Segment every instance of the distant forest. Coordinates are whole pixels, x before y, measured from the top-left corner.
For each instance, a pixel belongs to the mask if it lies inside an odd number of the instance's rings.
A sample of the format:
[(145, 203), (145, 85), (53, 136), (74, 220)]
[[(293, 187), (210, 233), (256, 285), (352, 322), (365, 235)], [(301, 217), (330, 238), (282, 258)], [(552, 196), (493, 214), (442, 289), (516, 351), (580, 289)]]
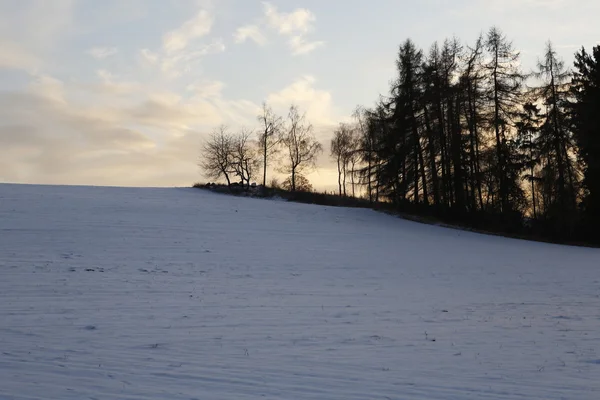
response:
[[(359, 193), (371, 204), (386, 203), (399, 211), (428, 216), (480, 229), (567, 242), (600, 242), (600, 46), (595, 46), (589, 54), (584, 47), (576, 53), (573, 68), (566, 66), (551, 43), (547, 43), (534, 71), (523, 71), (520, 64), (520, 54), (501, 31), (494, 27), (468, 45), (455, 38), (434, 44), (425, 52), (408, 39), (400, 45), (396, 63), (397, 73), (391, 82), (389, 94), (380, 96), (373, 107), (358, 107), (353, 114), (353, 122), (340, 124), (333, 134), (330, 156), (337, 162), (339, 196), (353, 196)], [(293, 105), (287, 119), (278, 117), (264, 104), (256, 146), (250, 147), (250, 130), (232, 136), (222, 127), (213, 134), (203, 149), (202, 167), (213, 178), (237, 176), (249, 186), (252, 174), (263, 169), (263, 185), (267, 186), (266, 167), (275, 153), (282, 150), (285, 156), (279, 169), (290, 177), (283, 183), (289, 191), (310, 190), (310, 185), (301, 173), (312, 166), (322, 148), (313, 135), (311, 126)]]

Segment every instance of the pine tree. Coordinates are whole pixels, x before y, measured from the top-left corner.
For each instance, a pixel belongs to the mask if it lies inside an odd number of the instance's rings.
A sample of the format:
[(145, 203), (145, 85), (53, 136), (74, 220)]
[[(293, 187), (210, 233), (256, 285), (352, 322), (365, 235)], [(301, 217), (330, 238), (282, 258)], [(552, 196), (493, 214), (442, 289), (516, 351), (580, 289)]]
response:
[(523, 159), (523, 165), (526, 172), (522, 178), (530, 184), (532, 215), (534, 219), (538, 219), (538, 200), (536, 196), (536, 183), (540, 180), (536, 175), (536, 169), (539, 164), (539, 158), (536, 140), (539, 135), (541, 119), (540, 114), (540, 110), (536, 105), (531, 102), (527, 102), (523, 107), (523, 111), (519, 116), (519, 121), (516, 123), (518, 147)]
[(584, 201), (585, 217), (589, 224), (588, 234), (595, 234), (598, 238), (597, 225), (600, 221), (600, 80), (600, 46), (595, 46), (590, 54), (583, 48), (576, 54), (575, 66), (576, 70), (574, 74), (571, 91), (574, 101), (571, 105), (571, 122), (574, 133), (574, 137), (578, 146), (578, 154), (584, 165), (584, 186), (587, 192)]
[(479, 36), (473, 48), (470, 48), (465, 61), (459, 84), (463, 93), (463, 108), (464, 118), (469, 135), (468, 140), (468, 147), (469, 161), (468, 166), (469, 172), (469, 181), (471, 196), (470, 202), (472, 210), (484, 210), (484, 203), (483, 198), (480, 154), (481, 140), (481, 129), (483, 98), (482, 83), (483, 79), (481, 68), (484, 42), (483, 36)]
[(490, 61), (484, 65), (488, 87), (486, 94), (489, 106), (488, 123), (494, 137), (496, 158), (494, 168), (495, 176), (498, 186), (500, 202), (500, 211), (505, 212), (513, 211), (515, 205), (511, 200), (511, 194), (515, 194), (518, 183), (512, 179), (516, 175), (509, 169), (508, 138), (510, 134), (511, 124), (514, 120), (517, 108), (521, 101), (521, 88), (525, 77), (519, 69), (518, 64), (520, 54), (515, 51), (512, 44), (498, 28), (492, 27), (488, 33), (485, 45)]
[(409, 39), (401, 46), (397, 62), (398, 74), (398, 80), (393, 95), (394, 112), (393, 117), (396, 133), (400, 140), (400, 151), (397, 155), (402, 165), (403, 192), (407, 191), (412, 185), (413, 199), (414, 203), (419, 203), (422, 197), (424, 203), (428, 204), (428, 194), (421, 137), (420, 121), (422, 117), (421, 113), (422, 91), (422, 66), (423, 55), (421, 50), (417, 49), (413, 42)]
[(571, 232), (576, 210), (577, 195), (576, 191), (577, 181), (577, 168), (574, 158), (574, 142), (569, 125), (567, 108), (569, 95), (568, 88), (570, 81), (570, 72), (565, 69), (564, 62), (558, 58), (557, 54), (550, 42), (547, 42), (544, 58), (538, 62), (535, 77), (541, 80), (541, 84), (535, 91), (545, 110), (544, 120), (539, 139), (540, 150), (547, 161), (547, 173), (552, 171), (556, 172), (556, 177), (549, 177), (552, 183), (550, 189), (554, 195), (555, 202), (551, 206), (549, 211), (552, 215), (546, 216), (555, 221), (555, 229), (557, 233), (566, 234)]

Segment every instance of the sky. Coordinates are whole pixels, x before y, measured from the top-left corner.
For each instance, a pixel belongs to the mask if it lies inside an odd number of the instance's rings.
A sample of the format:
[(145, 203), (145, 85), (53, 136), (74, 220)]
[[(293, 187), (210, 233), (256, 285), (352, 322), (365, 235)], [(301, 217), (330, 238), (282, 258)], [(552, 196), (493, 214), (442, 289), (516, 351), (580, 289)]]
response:
[(338, 122), (347, 120), (357, 105), (372, 106), (381, 94), (387, 94), (399, 43), (410, 37), (425, 50), (435, 41), (456, 36), (468, 44), (494, 24), (503, 30), (521, 52), (524, 71), (531, 71), (549, 39), (569, 65), (577, 49), (600, 44), (600, 3), (596, 0), (369, 0), (268, 0), (0, 0), (0, 182), (133, 186), (186, 186), (204, 179), (198, 165), (203, 138), (222, 123), (234, 131), (242, 127), (255, 128), (260, 105), (265, 101), (283, 116), (292, 103), (305, 112), (325, 150), (319, 160), (318, 170), (308, 176), (317, 189), (336, 188), (336, 177), (327, 145)]

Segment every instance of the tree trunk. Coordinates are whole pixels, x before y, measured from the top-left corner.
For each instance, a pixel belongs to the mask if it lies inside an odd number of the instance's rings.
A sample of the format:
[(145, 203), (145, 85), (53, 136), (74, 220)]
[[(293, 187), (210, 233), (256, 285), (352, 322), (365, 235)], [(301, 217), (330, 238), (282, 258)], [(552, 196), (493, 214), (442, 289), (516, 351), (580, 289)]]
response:
[(343, 196), (345, 197), (347, 196), (346, 191), (346, 176), (347, 170), (346, 172), (347, 166), (346, 168), (347, 162), (346, 160), (343, 160), (343, 169), (342, 167), (343, 173)]
[(342, 177), (341, 164), (341, 160), (339, 155), (338, 154), (337, 160), (338, 178), (339, 195), (341, 198), (342, 194), (342, 183), (341, 179)]
[(509, 211), (508, 192), (506, 181), (506, 172), (504, 156), (504, 146), (500, 124), (500, 104), (499, 93), (498, 74), (499, 52), (498, 47), (495, 50), (495, 59), (493, 75), (494, 87), (494, 124), (496, 140), (496, 150), (498, 166), (497, 167), (497, 175), (500, 187), (501, 211), (505, 212)]
[(355, 167), (356, 161), (353, 160), (352, 163), (351, 178), (352, 192), (352, 196), (354, 199), (355, 195)]
[[(449, 113), (451, 120), (451, 149), (454, 174), (454, 187), (455, 205), (460, 212), (463, 212), (465, 208), (465, 202), (463, 185), (462, 152), (460, 127), (458, 122), (459, 114), (455, 107), (453, 99), (450, 99), (449, 106)], [(457, 98), (457, 108), (459, 102)]]
[(264, 147), (263, 160), (263, 188), (266, 188), (267, 172), (267, 143), (266, 138), (264, 144), (263, 142)]
[(436, 161), (436, 155), (434, 135), (432, 130), (428, 113), (427, 107), (425, 105), (424, 112), (424, 117), (427, 134), (428, 143), (429, 163), (430, 172), (432, 180), (432, 189), (435, 207), (438, 208), (440, 203), (440, 199), (438, 177)]

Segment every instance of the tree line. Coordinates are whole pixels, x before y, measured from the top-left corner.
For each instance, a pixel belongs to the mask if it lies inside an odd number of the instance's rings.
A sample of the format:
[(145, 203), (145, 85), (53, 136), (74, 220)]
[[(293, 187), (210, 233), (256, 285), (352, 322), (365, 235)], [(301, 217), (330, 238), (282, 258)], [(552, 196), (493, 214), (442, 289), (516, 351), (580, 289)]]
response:
[(287, 118), (280, 117), (264, 102), (261, 113), (257, 118), (260, 125), (259, 129), (253, 131), (243, 127), (238, 133), (231, 133), (226, 126), (219, 126), (203, 144), (200, 164), (208, 178), (215, 179), (224, 178), (230, 188), (234, 184), (249, 188), (258, 171), (262, 169), (263, 173), (263, 187), (267, 187), (267, 171), (271, 164), (276, 163), (276, 170), (288, 176), (281, 186), (290, 191), (313, 189), (303, 173), (315, 167), (317, 157), (322, 151), (322, 145), (315, 139), (313, 126), (307, 120), (305, 113), (301, 113), (298, 107), (294, 105), (290, 106)]
[[(356, 107), (351, 122), (342, 123), (333, 133), (330, 156), (337, 166), (339, 196), (360, 194), (374, 204), (385, 202), (400, 210), (430, 215), (475, 227), (512, 233), (527, 233), (558, 240), (600, 240), (596, 227), (600, 221), (600, 46), (595, 46), (589, 54), (584, 47), (576, 53), (573, 68), (568, 68), (549, 41), (534, 71), (522, 71), (520, 54), (502, 31), (494, 26), (469, 45), (454, 37), (433, 45), (425, 52), (408, 39), (399, 46), (395, 75), (387, 95), (381, 95), (373, 107)], [(264, 104), (256, 150), (243, 151), (248, 134), (243, 132), (233, 138), (219, 130), (206, 145), (230, 149), (222, 152), (221, 162), (214, 158), (215, 149), (205, 148), (205, 170), (212, 171), (214, 177), (235, 175), (248, 184), (258, 165), (243, 161), (248, 154), (255, 152), (262, 165), (264, 186), (266, 182), (266, 168), (275, 153), (282, 151), (285, 156), (278, 170), (289, 175), (286, 187), (293, 191), (298, 189), (297, 180), (307, 168), (312, 168), (322, 147), (314, 137), (311, 126), (293, 105), (286, 120), (278, 117)]]
[[(590, 55), (583, 47), (575, 56), (574, 70), (567, 68), (549, 41), (534, 71), (526, 72), (521, 69), (519, 53), (500, 29), (493, 27), (469, 46), (456, 38), (448, 39), (441, 44), (435, 42), (426, 53), (408, 39), (400, 46), (396, 63), (397, 73), (387, 96), (381, 96), (374, 108), (360, 108), (355, 114), (360, 168), (357, 172), (371, 202), (389, 201), (401, 208), (430, 213), (483, 227), (518, 232), (528, 228), (551, 238), (578, 239), (600, 236), (595, 232), (600, 215), (600, 46), (596, 46)], [(343, 124), (333, 137), (344, 142)]]

